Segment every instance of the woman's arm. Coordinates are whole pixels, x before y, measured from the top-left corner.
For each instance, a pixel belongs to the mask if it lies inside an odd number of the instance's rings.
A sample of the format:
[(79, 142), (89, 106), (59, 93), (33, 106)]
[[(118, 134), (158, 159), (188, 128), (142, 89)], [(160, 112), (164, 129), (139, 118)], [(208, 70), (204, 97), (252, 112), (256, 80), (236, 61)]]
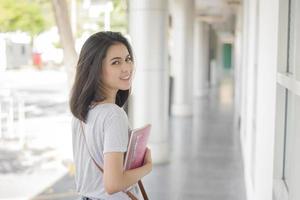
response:
[(119, 152), (105, 153), (104, 156), (104, 185), (105, 189), (108, 194), (112, 194), (123, 190), (138, 182), (141, 178), (148, 174), (152, 169), (152, 164), (151, 153), (150, 149), (147, 148), (144, 164), (143, 166), (135, 169), (124, 171), (123, 168), (123, 163), (124, 153)]

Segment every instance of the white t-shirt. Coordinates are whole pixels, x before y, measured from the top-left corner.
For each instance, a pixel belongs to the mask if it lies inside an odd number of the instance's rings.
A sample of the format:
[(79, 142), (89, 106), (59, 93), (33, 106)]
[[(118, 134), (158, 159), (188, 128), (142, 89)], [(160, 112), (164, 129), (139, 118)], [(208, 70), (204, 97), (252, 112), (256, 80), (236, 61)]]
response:
[[(84, 140), (80, 121), (74, 117), (72, 121), (73, 156), (75, 165), (75, 177), (76, 189), (79, 194), (83, 196), (88, 197), (94, 200), (131, 200), (124, 192), (120, 192), (110, 195), (105, 192), (102, 172), (97, 167), (91, 158), (87, 148), (87, 145), (92, 156), (99, 166), (103, 169), (104, 152), (126, 152), (128, 143), (128, 133), (129, 127), (127, 115), (124, 110), (115, 104), (109, 103), (99, 104), (89, 110), (86, 123), (82, 123), (83, 125), (86, 142)], [(139, 191), (136, 183), (130, 190), (135, 196), (141, 199)]]

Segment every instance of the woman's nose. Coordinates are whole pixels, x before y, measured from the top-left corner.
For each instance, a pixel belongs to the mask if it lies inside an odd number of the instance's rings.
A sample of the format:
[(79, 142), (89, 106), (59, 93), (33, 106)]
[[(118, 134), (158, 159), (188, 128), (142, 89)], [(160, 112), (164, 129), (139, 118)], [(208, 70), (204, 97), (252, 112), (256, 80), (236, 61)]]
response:
[(122, 67), (122, 71), (125, 72), (133, 70), (132, 69), (132, 64), (131, 63), (127, 63), (125, 62)]

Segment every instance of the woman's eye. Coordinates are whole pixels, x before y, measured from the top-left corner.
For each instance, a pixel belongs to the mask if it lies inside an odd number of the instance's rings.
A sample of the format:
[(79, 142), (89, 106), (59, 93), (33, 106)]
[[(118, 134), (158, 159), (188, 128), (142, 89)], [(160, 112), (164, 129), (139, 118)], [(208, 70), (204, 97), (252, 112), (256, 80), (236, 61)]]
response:
[(114, 61), (112, 64), (112, 65), (116, 65), (120, 64), (120, 61)]
[(131, 63), (132, 61), (132, 59), (130, 57), (126, 59), (126, 62)]

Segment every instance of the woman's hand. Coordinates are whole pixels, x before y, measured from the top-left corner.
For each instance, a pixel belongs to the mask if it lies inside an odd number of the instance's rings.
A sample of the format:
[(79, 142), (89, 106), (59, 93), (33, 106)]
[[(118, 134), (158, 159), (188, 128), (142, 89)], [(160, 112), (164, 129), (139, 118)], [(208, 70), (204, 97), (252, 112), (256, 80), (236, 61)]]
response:
[(147, 166), (148, 170), (149, 170), (148, 173), (151, 171), (152, 171), (152, 163), (151, 150), (147, 147), (144, 159), (144, 164), (142, 165)]
[(120, 152), (109, 152), (104, 154), (104, 185), (105, 189), (108, 194), (112, 194), (123, 190), (131, 186), (139, 181), (139, 180), (152, 171), (152, 162), (151, 151), (148, 147), (145, 154), (143, 166), (133, 169), (124, 171), (123, 164), (124, 153)]

